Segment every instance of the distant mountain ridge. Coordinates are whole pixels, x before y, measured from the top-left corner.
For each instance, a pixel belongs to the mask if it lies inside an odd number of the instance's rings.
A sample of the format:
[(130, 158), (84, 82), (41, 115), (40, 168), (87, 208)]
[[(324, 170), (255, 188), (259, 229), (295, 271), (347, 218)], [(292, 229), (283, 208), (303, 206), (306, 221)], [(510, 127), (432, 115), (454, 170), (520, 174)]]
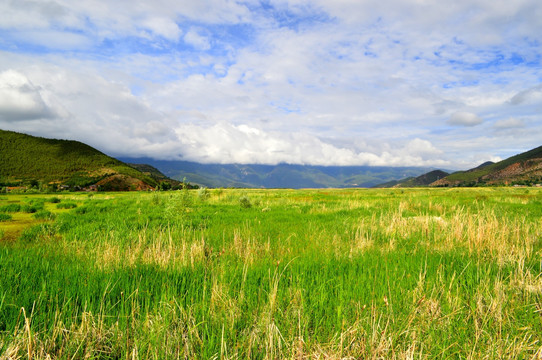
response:
[(165, 182), (169, 184), (171, 188), (175, 189), (183, 186), (192, 187), (188, 184), (184, 184), (180, 181), (172, 179), (166, 176), (156, 168), (150, 165), (146, 164), (125, 163), (131, 167), (132, 167), (146, 175), (151, 177), (158, 183), (160, 184)]
[(181, 180), (209, 187), (284, 188), (341, 188), (366, 187), (465, 186), (496, 185), (528, 185), (542, 182), (542, 146), (495, 163), (486, 162), (475, 168), (450, 174), (433, 168), (413, 167), (333, 166), (322, 166), (283, 164), (273, 165), (245, 164), (203, 164), (185, 161), (169, 161), (146, 158), (122, 158), (128, 164), (107, 155), (85, 144), (76, 141), (49, 139), (8, 131), (0, 130), (0, 186), (29, 185), (51, 186), (63, 185), (75, 188), (95, 186), (105, 190), (142, 190), (156, 188), (159, 184), (177, 186)]
[(435, 170), (417, 177), (411, 177), (392, 181), (380, 184), (376, 186), (381, 188), (394, 187), (411, 187), (426, 186), (439, 187), (458, 186), (463, 187), (472, 186), (495, 185), (530, 185), (542, 183), (542, 146), (536, 148), (514, 156), (496, 163), (489, 161), (485, 162), (474, 168), (464, 171), (459, 171), (449, 174), (440, 170)]
[(235, 187), (258, 188), (338, 188), (371, 187), (381, 183), (406, 177), (418, 176), (433, 169), (426, 167), (384, 167), (362, 166), (321, 166), (284, 164), (272, 165), (250, 164), (203, 164), (186, 161), (178, 161), (156, 160), (148, 158), (133, 158), (121, 157), (120, 159), (128, 163), (140, 163), (149, 164), (158, 169), (168, 177), (178, 180), (185, 179), (190, 182), (209, 187)]
[(18, 185), (41, 184), (41, 186), (66, 186), (72, 188), (82, 188), (92, 186), (100, 187), (104, 190), (144, 190), (154, 188), (157, 184), (156, 180), (114, 158), (110, 157), (87, 145), (77, 141), (49, 139), (8, 131), (0, 130), (0, 185)]
[(443, 178), (450, 174), (446, 172), (441, 170), (433, 170), (433, 171), (423, 174), (417, 177), (411, 177), (400, 180), (397, 180), (374, 186), (378, 188), (403, 187), (419, 187), (428, 186), (434, 182)]
[(465, 171), (456, 172), (432, 183), (431, 186), (469, 186), (492, 185), (529, 185), (542, 182), (542, 146), (536, 148), (514, 156), (496, 163), (487, 162), (475, 168)]
[(485, 162), (476, 167), (466, 171), (471, 171), (481, 170), (481, 169), (494, 164), (494, 162), (490, 161), (486, 161), (488, 162)]

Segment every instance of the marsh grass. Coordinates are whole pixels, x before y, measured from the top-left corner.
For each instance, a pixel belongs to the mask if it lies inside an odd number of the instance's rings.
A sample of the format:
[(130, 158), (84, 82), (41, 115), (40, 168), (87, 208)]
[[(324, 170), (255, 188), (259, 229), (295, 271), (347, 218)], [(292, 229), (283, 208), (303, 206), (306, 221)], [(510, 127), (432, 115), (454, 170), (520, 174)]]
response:
[[(59, 200), (78, 205), (71, 209), (58, 209), (55, 202), (42, 200), (44, 210), (56, 215), (56, 220), (30, 224), (15, 241), (1, 243), (0, 257), (0, 358), (117, 359), (284, 359), (347, 359), (352, 358), (391, 359), (462, 358), (471, 359), (520, 358), (537, 359), (542, 355), (541, 190), (533, 189), (528, 194), (507, 188), (484, 189), (376, 190), (216, 190), (208, 192), (203, 200), (198, 192), (97, 194), (91, 198), (81, 195)], [(17, 200), (24, 204), (40, 204), (38, 197)], [(31, 216), (14, 211), (14, 219), (0, 224), (5, 227), (18, 216)], [(241, 206), (242, 197), (249, 198), (251, 207)], [(0, 206), (16, 199), (8, 195)]]

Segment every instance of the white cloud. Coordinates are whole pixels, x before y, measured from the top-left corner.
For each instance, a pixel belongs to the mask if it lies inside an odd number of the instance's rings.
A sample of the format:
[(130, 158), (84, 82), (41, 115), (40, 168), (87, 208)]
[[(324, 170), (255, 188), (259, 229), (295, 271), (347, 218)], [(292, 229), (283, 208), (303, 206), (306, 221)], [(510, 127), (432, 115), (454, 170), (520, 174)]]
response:
[(410, 155), (425, 156), (430, 156), (432, 157), (441, 155), (442, 151), (433, 146), (430, 141), (417, 138), (413, 139), (406, 145), (405, 149)]
[(517, 105), (527, 103), (537, 103), (542, 104), (542, 84), (541, 84), (519, 92), (510, 99), (510, 103), (513, 105)]
[[(111, 153), (218, 162), (277, 162), (403, 165), (430, 164), (472, 165), (491, 156), (506, 156), (505, 150), (539, 146), (542, 137), (539, 45), (542, 41), (542, 3), (535, 0), (460, 0), (444, 6), (433, 1), (271, 0), (264, 9), (258, 1), (241, 2), (226, 0), (89, 1), (71, 2), (64, 0), (38, 1), (29, 0), (0, 2), (0, 26), (4, 35), (0, 41), (0, 72), (14, 68), (28, 88), (1, 84), (0, 125), (45, 135), (62, 133), (64, 138), (80, 139)], [(14, 118), (34, 120), (15, 123)]]
[(495, 122), (494, 127), (499, 130), (516, 129), (525, 127), (525, 123), (520, 119), (514, 118), (510, 118), (506, 119), (502, 119)]
[[(328, 165), (375, 165), (417, 166), (435, 164), (434, 155), (442, 153), (428, 141), (416, 139), (403, 146), (397, 146), (385, 145), (386, 150), (375, 153), (367, 151), (356, 151), (350, 148), (336, 146), (307, 133), (293, 132), (287, 134), (280, 132), (265, 131), (245, 124), (234, 126), (227, 123), (220, 123), (210, 126), (200, 126), (193, 124), (179, 126), (176, 131), (180, 144), (179, 151), (184, 157), (194, 160), (207, 163), (251, 163), (272, 164), (281, 163)], [(447, 164), (447, 162), (436, 160), (441, 164)]]
[(4, 1), (0, 3), (0, 22), (2, 28), (16, 27), (18, 29), (28, 29), (45, 28), (49, 26), (51, 22), (60, 22), (68, 25), (73, 25), (74, 19), (69, 15), (70, 11), (69, 8), (64, 6), (58, 2), (54, 1)]
[(448, 121), (447, 120), (448, 124), (456, 126), (463, 126), (470, 127), (482, 124), (483, 123), (483, 119), (473, 113), (469, 112), (457, 112), (452, 114)]
[(155, 34), (161, 36), (174, 42), (178, 41), (182, 33), (182, 31), (175, 22), (171, 19), (164, 17), (151, 17), (143, 20), (141, 24), (144, 28), (149, 29)]
[[(65, 110), (62, 116), (57, 114), (46, 123), (34, 116), (34, 130), (30, 132), (36, 135), (74, 139), (86, 142), (110, 154), (121, 156), (151, 156), (156, 158), (177, 159), (219, 163), (253, 163), (272, 164), (280, 162), (303, 164), (334, 165), (390, 165), (405, 166), (426, 165), (445, 162), (434, 157), (440, 153), (428, 140), (415, 139), (405, 144), (381, 144), (379, 148), (364, 146), (356, 148), (324, 140), (315, 135), (300, 131), (286, 131), (282, 128), (273, 130), (267, 129), (265, 122), (258, 126), (247, 123), (234, 125), (229, 122), (201, 120), (198, 114), (190, 115), (196, 122), (178, 121), (189, 117), (190, 113), (183, 113), (182, 119), (176, 120), (165, 114), (157, 111), (135, 96), (125, 87), (93, 74), (83, 74), (65, 69), (50, 67), (35, 69), (30, 75), (40, 86), (41, 90), (51, 103)], [(14, 88), (20, 89), (32, 83), (24, 76), (14, 71), (2, 74), (1, 79), (12, 79), (3, 83), (11, 83)], [(0, 118), (0, 126), (11, 130), (28, 131), (28, 122), (21, 125)]]
[(201, 50), (209, 50), (211, 47), (210, 40), (205, 36), (200, 34), (198, 30), (199, 29), (192, 28), (185, 34), (184, 39), (184, 41), (188, 44), (192, 45), (195, 48)]
[(13, 70), (8, 70), (0, 73), (0, 119), (7, 122), (36, 119), (47, 118), (52, 115), (50, 110), (43, 100), (39, 90), (27, 79), (25, 75)]

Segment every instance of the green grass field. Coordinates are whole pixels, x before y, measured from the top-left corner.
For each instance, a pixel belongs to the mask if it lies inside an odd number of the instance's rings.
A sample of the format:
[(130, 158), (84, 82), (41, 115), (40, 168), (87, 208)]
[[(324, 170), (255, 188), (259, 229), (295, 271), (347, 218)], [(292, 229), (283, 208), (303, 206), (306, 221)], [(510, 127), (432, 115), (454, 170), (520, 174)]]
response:
[(128, 193), (37, 195), (1, 195), (0, 213), (8, 215), (0, 223), (0, 359), (404, 359), (542, 359), (542, 188), (443, 188), (439, 189), (318, 190), (202, 190), (153, 193)]

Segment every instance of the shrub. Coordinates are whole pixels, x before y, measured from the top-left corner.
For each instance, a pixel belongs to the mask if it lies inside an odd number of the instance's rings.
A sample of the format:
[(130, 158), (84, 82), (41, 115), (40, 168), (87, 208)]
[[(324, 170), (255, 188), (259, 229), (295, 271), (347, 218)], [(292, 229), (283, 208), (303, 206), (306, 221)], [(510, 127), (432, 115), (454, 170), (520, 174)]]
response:
[(6, 214), (0, 213), (0, 222), (4, 221), (8, 221), (12, 219), (12, 216), (8, 214)]
[(154, 205), (162, 205), (162, 199), (158, 193), (154, 193), (151, 198), (153, 206)]
[(62, 201), (57, 197), (51, 197), (53, 198), (49, 198), (47, 201), (51, 203), (59, 203)]
[(197, 194), (199, 199), (203, 201), (207, 200), (210, 196), (210, 194), (209, 190), (205, 187), (202, 187), (198, 189)]
[(64, 203), (58, 203), (56, 207), (58, 208), (56, 209), (72, 209), (77, 207), (77, 204), (76, 204), (72, 202), (68, 202)]
[(10, 204), (0, 207), (0, 211), (5, 212), (17, 212), (21, 211), (21, 205), (19, 204)]
[(75, 209), (74, 212), (79, 215), (83, 215), (88, 213), (92, 211), (93, 209), (88, 206), (83, 206)]
[(165, 181), (161, 181), (163, 182), (160, 182), (159, 187), (158, 185), (159, 190), (164, 191), (171, 190), (172, 186), (171, 183)]
[(21, 211), (27, 213), (35, 213), (40, 210), (44, 210), (44, 204), (45, 200), (40, 198), (41, 199), (34, 199), (30, 200), (27, 204), (21, 206)]
[(186, 212), (187, 208), (191, 207), (192, 203), (192, 196), (189, 192), (189, 190), (185, 188), (184, 190), (174, 192), (173, 194), (166, 198), (164, 209), (164, 213), (167, 219), (170, 220), (178, 219), (179, 216), (184, 216)]
[(182, 206), (184, 207), (188, 207), (192, 206), (192, 196), (188, 190), (188, 188), (182, 188), (184, 189), (180, 191), (180, 201)]
[(36, 213), (38, 211), (38, 207), (34, 205), (25, 205), (21, 207), (21, 211), (27, 213)]
[(249, 197), (246, 195), (242, 195), (239, 199), (240, 206), (243, 208), (251, 208), (252, 206), (252, 204)]
[(24, 243), (31, 243), (40, 240), (44, 239), (46, 237), (54, 235), (54, 228), (48, 225), (51, 224), (42, 224), (26, 228), (23, 232), (18, 239)]
[(35, 219), (44, 220), (52, 220), (55, 218), (55, 214), (52, 213), (46, 210), (42, 210), (33, 214), (33, 216)]

